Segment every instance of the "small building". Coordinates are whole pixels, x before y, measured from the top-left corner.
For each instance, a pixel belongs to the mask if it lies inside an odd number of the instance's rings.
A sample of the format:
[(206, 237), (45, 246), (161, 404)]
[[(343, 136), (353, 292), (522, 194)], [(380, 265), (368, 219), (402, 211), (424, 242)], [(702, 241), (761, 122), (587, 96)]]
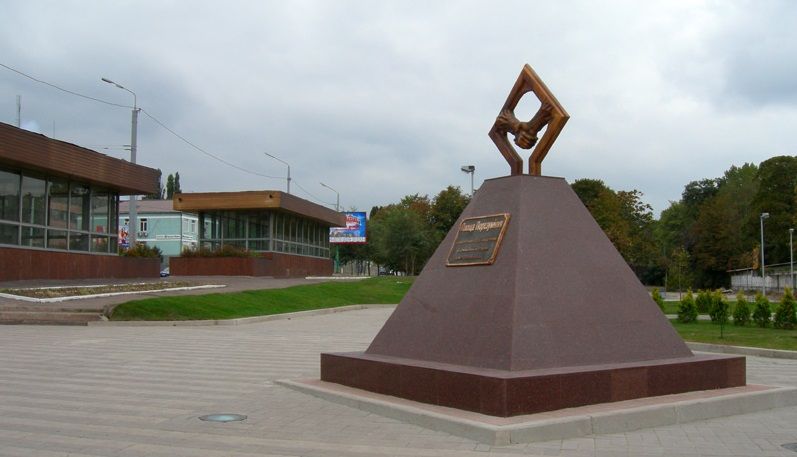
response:
[(791, 274), (791, 265), (788, 263), (765, 265), (765, 280), (762, 280), (760, 267), (756, 268), (747, 268), (731, 270), (728, 271), (731, 281), (731, 289), (749, 291), (761, 290), (764, 285), (767, 291), (783, 291), (787, 288), (794, 288), (795, 283), (797, 283)]
[[(150, 246), (159, 248), (163, 256), (163, 267), (168, 266), (168, 258), (174, 256), (179, 256), (184, 248), (196, 249), (198, 245), (198, 218), (196, 214), (178, 211), (174, 209), (172, 200), (139, 200), (136, 207), (138, 226), (136, 236), (136, 241)], [(129, 232), (129, 201), (121, 201), (119, 207), (119, 221), (120, 227), (126, 227)]]
[(283, 277), (290, 276), (330, 275), (333, 271), (329, 242), (329, 227), (345, 226), (345, 215), (301, 198), (277, 190), (205, 193), (181, 193), (174, 196), (174, 210), (198, 213), (199, 228), (199, 247), (210, 252), (228, 246), (256, 254), (248, 257), (183, 257), (170, 259), (170, 269), (172, 275), (235, 275)]
[(118, 159), (69, 143), (53, 139), (0, 122), (0, 266), (0, 280), (103, 278), (108, 277), (158, 277), (159, 263), (150, 259), (120, 257), (117, 252), (118, 236), (118, 207), (120, 195), (147, 194), (157, 192), (160, 176), (160, 171)]

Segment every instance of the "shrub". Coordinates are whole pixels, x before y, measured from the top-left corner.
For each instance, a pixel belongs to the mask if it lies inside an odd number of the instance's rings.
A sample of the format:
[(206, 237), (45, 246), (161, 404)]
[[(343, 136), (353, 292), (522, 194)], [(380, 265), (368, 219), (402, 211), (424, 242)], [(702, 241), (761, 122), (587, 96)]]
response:
[(656, 302), (660, 309), (664, 312), (664, 301), (660, 293), (658, 288), (654, 288), (652, 291), (651, 296), (652, 294), (652, 299)]
[(689, 289), (686, 294), (681, 301), (678, 312), (678, 321), (683, 323), (687, 323), (696, 321), (698, 316), (698, 311), (696, 306), (694, 297), (692, 293), (691, 289)]
[(771, 308), (770, 303), (766, 296), (758, 292), (755, 299), (755, 306), (752, 317), (753, 320), (758, 326), (763, 328), (769, 325), (771, 318)]
[(773, 324), (774, 327), (782, 329), (794, 329), (797, 324), (797, 304), (790, 288), (786, 288), (783, 296), (775, 312)]
[(699, 314), (706, 314), (710, 312), (712, 305), (712, 295), (711, 291), (707, 290), (699, 290), (697, 294), (695, 299), (695, 303), (697, 310)]
[(750, 303), (746, 299), (744, 292), (740, 291), (737, 295), (737, 301), (733, 313), (733, 322), (735, 325), (744, 326), (751, 322), (751, 315), (752, 311), (750, 307)]
[(730, 312), (728, 303), (720, 290), (710, 292), (710, 299), (711, 305), (709, 311), (710, 319), (715, 323), (721, 323), (723, 324), (727, 322)]
[(120, 249), (118, 253), (122, 256), (129, 257), (154, 258), (162, 258), (162, 252), (158, 247), (154, 246), (149, 246), (144, 243), (136, 243), (135, 245), (127, 249)]

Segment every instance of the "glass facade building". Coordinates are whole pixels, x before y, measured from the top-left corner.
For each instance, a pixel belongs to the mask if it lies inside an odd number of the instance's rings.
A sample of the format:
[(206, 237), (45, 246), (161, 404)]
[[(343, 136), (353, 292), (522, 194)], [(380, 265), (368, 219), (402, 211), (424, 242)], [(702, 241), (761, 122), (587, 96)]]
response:
[(315, 220), (285, 212), (284, 211), (262, 210), (227, 210), (200, 212), (199, 217), (200, 234), (199, 239), (201, 247), (213, 250), (225, 245), (231, 245), (239, 248), (257, 252), (278, 252), (303, 256), (330, 258), (329, 235), (329, 225)]
[(0, 166), (0, 245), (102, 254), (116, 254), (118, 230), (117, 215), (119, 192), (82, 181), (50, 176), (29, 171)]
[(158, 192), (161, 171), (104, 155), (86, 148), (0, 122), (0, 266), (0, 281), (39, 279), (129, 278), (158, 277), (158, 261), (118, 256), (117, 251), (118, 237), (118, 210), (120, 195), (144, 195)]

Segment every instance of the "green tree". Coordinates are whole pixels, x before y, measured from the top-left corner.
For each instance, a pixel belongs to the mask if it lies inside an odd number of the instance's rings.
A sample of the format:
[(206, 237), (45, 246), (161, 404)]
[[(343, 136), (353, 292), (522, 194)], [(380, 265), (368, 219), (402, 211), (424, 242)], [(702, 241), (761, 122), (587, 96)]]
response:
[(432, 225), (437, 233), (437, 236), (441, 241), (453, 226), (463, 211), (470, 201), (469, 197), (463, 193), (459, 187), (449, 186), (436, 195), (433, 200), (430, 211), (430, 221)]
[(760, 292), (757, 292), (755, 299), (755, 305), (752, 318), (755, 323), (760, 327), (763, 328), (768, 326), (771, 320), (771, 306), (767, 297)]
[(686, 206), (680, 201), (678, 202), (670, 202), (670, 206), (662, 212), (660, 218), (655, 225), (654, 233), (656, 241), (665, 257), (669, 255), (679, 248), (685, 249), (688, 235), (692, 222), (687, 213)]
[(705, 314), (709, 312), (713, 305), (713, 298), (712, 291), (708, 290), (700, 289), (697, 293), (695, 300), (696, 306), (699, 314)]
[(636, 190), (629, 191), (618, 191), (616, 195), (620, 203), (620, 217), (625, 221), (628, 232), (629, 243), (624, 256), (643, 281), (647, 278), (649, 283), (656, 275), (663, 276), (663, 272), (654, 273), (659, 262), (658, 248), (655, 243), (652, 207), (642, 201), (642, 193)]
[(720, 180), (716, 179), (703, 179), (699, 181), (692, 181), (686, 185), (683, 192), (681, 201), (684, 205), (688, 216), (693, 222), (696, 219), (702, 205), (706, 201), (718, 193)]
[(152, 194), (149, 194), (143, 197), (144, 200), (158, 200), (163, 199), (164, 195), (164, 191), (162, 181), (162, 174), (160, 169), (157, 169), (159, 177), (158, 178), (158, 187), (156, 192)]
[(774, 327), (782, 329), (794, 329), (797, 324), (797, 304), (790, 288), (786, 288), (782, 298), (775, 312), (773, 323)]
[(678, 321), (684, 323), (695, 322), (698, 317), (698, 311), (696, 306), (694, 297), (690, 288), (687, 293), (683, 298), (680, 303), (678, 311)]
[(792, 227), (795, 222), (796, 207), (795, 196), (795, 186), (797, 182), (797, 158), (790, 156), (777, 156), (760, 163), (758, 170), (758, 189), (753, 199), (751, 217), (748, 223), (748, 233), (759, 234), (759, 214), (767, 212), (771, 215), (765, 222), (765, 243), (766, 263), (771, 264), (789, 261), (789, 238), (788, 229)]
[(402, 271), (410, 275), (416, 274), (423, 266), (435, 246), (429, 224), (415, 211), (406, 206), (400, 204), (387, 206), (379, 211), (371, 221), (371, 231), (372, 257), (376, 262), (393, 270)]
[(746, 228), (749, 224), (753, 199), (758, 189), (757, 170), (756, 165), (746, 164), (741, 167), (731, 167), (718, 181), (720, 186), (714, 195), (705, 199), (699, 208), (699, 213), (691, 228), (692, 252), (695, 270), (700, 272), (698, 282), (702, 285), (712, 287), (727, 286), (728, 280), (727, 270), (749, 267), (750, 252), (755, 247), (755, 239)]
[(174, 183), (174, 194), (180, 193), (182, 192), (180, 182), (180, 177), (179, 172), (175, 172)]
[(652, 298), (656, 303), (662, 312), (664, 311), (664, 301), (658, 288), (653, 288), (651, 295)]
[(599, 180), (591, 179), (578, 179), (571, 186), (593, 217), (626, 261), (644, 282), (653, 282), (648, 272), (659, 265), (659, 251), (654, 241), (652, 208), (641, 200), (642, 194), (636, 190), (616, 192)]
[(166, 199), (169, 200), (173, 199), (174, 195), (181, 192), (179, 171), (173, 175), (169, 174), (167, 178), (165, 191)]
[(735, 305), (733, 313), (733, 321), (734, 325), (743, 326), (747, 325), (751, 319), (751, 312), (750, 305), (745, 296), (744, 292), (740, 291), (737, 295), (736, 305)]
[(670, 256), (667, 267), (668, 275), (668, 284), (671, 289), (676, 288), (679, 292), (685, 288), (691, 287), (690, 257), (688, 252), (683, 247), (678, 247)]
[(175, 187), (174, 182), (174, 176), (170, 173), (167, 178), (165, 191), (166, 193), (166, 199), (169, 200), (173, 199)]
[(711, 307), (709, 311), (709, 315), (712, 322), (723, 324), (727, 322), (730, 314), (730, 306), (720, 290), (716, 290), (710, 293), (711, 299)]

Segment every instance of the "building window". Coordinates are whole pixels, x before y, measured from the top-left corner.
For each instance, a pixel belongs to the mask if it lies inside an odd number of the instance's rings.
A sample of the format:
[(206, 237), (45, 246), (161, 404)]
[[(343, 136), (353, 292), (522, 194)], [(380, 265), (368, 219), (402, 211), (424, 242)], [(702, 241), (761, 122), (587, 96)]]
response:
[[(116, 242), (116, 222), (109, 221), (109, 215), (116, 212), (119, 196), (104, 189), (94, 188), (87, 184), (59, 178), (50, 178), (0, 169), (0, 244), (17, 245), (28, 247), (108, 253)], [(91, 233), (102, 234), (94, 237)]]
[(328, 239), (315, 237), (311, 234), (329, 232), (327, 228), (312, 220), (284, 213), (265, 211), (218, 211), (199, 214), (200, 242), (201, 247), (212, 249), (224, 245), (230, 245), (254, 251), (272, 251), (325, 258), (329, 258)]
[(48, 208), (49, 212), (47, 225), (51, 227), (63, 229), (67, 228), (68, 217), (69, 199), (68, 182), (63, 180), (55, 180), (49, 182), (48, 197)]
[(111, 233), (109, 221), (110, 208), (109, 201), (109, 195), (103, 191), (92, 195), (91, 202), (92, 218), (91, 231), (95, 233)]
[(89, 231), (91, 199), (90, 191), (89, 187), (81, 184), (71, 183), (70, 188), (69, 213), (69, 228), (72, 230)]
[(28, 176), (23, 176), (22, 181), (22, 222), (42, 226), (46, 225), (46, 192), (47, 188), (46, 180)]
[(20, 174), (8, 172), (0, 170), (0, 219), (10, 221), (19, 221), (19, 216)]
[(139, 219), (139, 232), (148, 232), (148, 219), (146, 218), (143, 218)]

